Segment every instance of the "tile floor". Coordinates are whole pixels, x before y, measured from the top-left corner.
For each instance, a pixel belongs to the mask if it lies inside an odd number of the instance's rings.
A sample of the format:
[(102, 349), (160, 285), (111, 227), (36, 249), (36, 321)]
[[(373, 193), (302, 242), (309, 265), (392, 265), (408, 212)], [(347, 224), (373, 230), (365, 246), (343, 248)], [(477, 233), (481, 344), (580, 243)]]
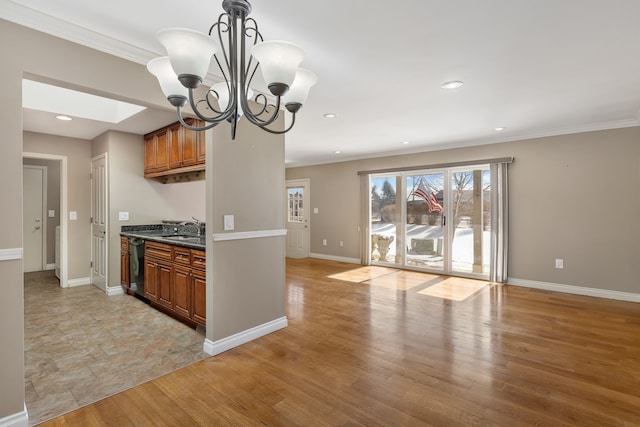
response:
[(125, 295), (109, 297), (92, 285), (62, 289), (52, 270), (25, 274), (25, 375), (26, 403), (31, 426), (155, 378), (208, 357), (202, 350), (204, 336), (192, 329), (152, 308), (133, 297)]

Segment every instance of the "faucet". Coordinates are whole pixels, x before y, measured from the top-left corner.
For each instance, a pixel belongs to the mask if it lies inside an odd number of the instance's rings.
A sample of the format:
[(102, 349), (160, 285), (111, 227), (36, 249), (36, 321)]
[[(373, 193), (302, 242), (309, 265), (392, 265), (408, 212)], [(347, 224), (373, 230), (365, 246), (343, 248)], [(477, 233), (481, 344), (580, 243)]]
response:
[(201, 236), (201, 233), (203, 222), (194, 217), (192, 217), (192, 221), (187, 220), (182, 222), (177, 225), (180, 227), (195, 227), (197, 230), (197, 237)]

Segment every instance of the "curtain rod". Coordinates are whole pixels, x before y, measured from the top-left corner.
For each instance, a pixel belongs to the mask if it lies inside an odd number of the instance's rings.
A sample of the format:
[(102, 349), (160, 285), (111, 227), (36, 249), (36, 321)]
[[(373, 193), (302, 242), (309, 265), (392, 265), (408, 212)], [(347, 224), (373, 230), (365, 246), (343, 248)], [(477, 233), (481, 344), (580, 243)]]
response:
[(512, 157), (507, 157), (487, 159), (469, 161), (465, 161), (426, 165), (411, 166), (405, 167), (370, 170), (357, 172), (358, 175), (379, 174), (384, 173), (401, 172), (417, 170), (422, 170), (446, 168), (466, 166), (475, 165), (504, 163), (509, 164), (513, 163), (515, 157), (511, 156)]

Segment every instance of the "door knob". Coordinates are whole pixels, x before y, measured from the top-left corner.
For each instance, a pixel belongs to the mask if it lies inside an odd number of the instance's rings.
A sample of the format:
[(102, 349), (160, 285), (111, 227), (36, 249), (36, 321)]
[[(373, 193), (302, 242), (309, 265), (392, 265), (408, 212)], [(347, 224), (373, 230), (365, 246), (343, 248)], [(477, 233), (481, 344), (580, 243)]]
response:
[(40, 226), (36, 226), (35, 229), (35, 230), (39, 230), (40, 228)]

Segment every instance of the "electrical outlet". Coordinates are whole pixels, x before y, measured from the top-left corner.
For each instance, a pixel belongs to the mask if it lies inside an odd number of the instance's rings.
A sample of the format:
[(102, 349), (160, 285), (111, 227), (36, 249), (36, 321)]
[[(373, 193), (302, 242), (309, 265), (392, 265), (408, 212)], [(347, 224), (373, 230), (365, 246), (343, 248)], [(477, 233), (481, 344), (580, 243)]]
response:
[(559, 269), (563, 269), (563, 259), (555, 259), (555, 268)]
[(322, 241), (323, 246), (327, 246), (327, 241), (328, 240), (324, 239)]
[(344, 245), (343, 241), (340, 241), (339, 244), (340, 247), (343, 247)]

